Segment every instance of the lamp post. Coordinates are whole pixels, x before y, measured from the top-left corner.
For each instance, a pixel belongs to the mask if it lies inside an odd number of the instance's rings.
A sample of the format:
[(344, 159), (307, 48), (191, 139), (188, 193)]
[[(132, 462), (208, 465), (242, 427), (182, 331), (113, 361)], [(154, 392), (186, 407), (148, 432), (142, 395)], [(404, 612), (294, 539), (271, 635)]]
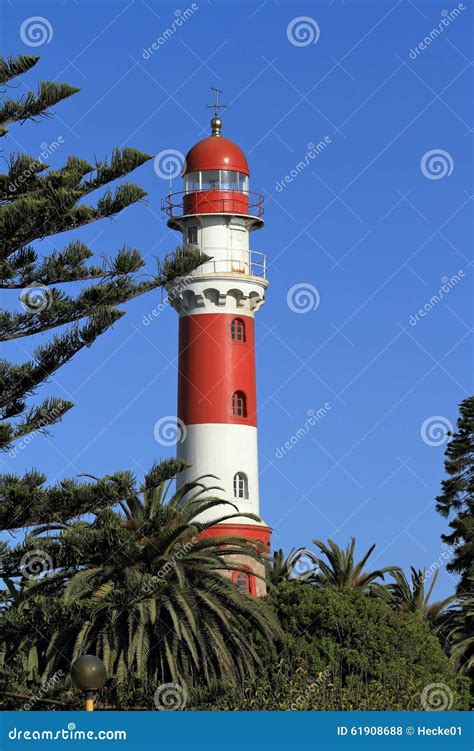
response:
[(71, 678), (75, 686), (86, 693), (85, 711), (93, 711), (93, 693), (104, 686), (107, 676), (105, 666), (102, 660), (92, 655), (85, 655), (80, 657), (72, 664), (70, 672)]

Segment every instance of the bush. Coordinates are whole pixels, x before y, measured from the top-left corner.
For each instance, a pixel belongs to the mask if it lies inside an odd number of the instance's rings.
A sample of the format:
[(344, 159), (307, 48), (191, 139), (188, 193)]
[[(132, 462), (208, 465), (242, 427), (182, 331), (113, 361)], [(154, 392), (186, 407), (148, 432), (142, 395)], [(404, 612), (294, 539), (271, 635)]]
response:
[(285, 635), (278, 663), (268, 662), (268, 672), (254, 683), (248, 684), (242, 693), (222, 687), (211, 694), (195, 693), (194, 698), (199, 708), (285, 710), (417, 710), (435, 708), (469, 709), (468, 679), (453, 672), (437, 638), (410, 613), (394, 612), (381, 600), (368, 597), (356, 589), (340, 590), (334, 587), (318, 589), (308, 584), (285, 582), (277, 586), (269, 597), (270, 605), (277, 611)]

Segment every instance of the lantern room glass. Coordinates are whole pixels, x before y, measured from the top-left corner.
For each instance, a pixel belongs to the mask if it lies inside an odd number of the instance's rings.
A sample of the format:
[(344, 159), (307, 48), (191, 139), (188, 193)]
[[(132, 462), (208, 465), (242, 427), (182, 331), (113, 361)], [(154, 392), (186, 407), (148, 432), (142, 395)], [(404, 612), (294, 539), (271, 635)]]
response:
[(190, 193), (202, 190), (216, 190), (248, 193), (249, 189), (249, 178), (245, 174), (230, 170), (205, 170), (188, 173), (184, 177), (184, 193)]
[(220, 170), (220, 182), (221, 190), (239, 191), (239, 173), (233, 171), (227, 170)]
[(239, 175), (239, 190), (244, 193), (248, 193), (249, 191), (249, 179), (248, 175), (242, 173), (238, 173)]
[(207, 170), (201, 172), (201, 186), (202, 190), (220, 190), (220, 170)]
[(184, 184), (185, 192), (192, 192), (200, 190), (200, 172), (194, 172), (187, 174), (184, 178)]

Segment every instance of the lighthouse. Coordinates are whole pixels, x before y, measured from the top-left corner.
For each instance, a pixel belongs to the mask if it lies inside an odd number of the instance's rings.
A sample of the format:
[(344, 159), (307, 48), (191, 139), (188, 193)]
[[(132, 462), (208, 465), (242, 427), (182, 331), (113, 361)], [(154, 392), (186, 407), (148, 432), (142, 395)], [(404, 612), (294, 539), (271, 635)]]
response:
[[(168, 226), (182, 234), (182, 245), (196, 247), (211, 258), (183, 280), (176, 280), (168, 289), (170, 302), (179, 315), (178, 404), (177, 413), (182, 439), (178, 444), (177, 455), (191, 467), (179, 476), (179, 485), (189, 482), (202, 475), (215, 475), (223, 491), (222, 497), (236, 506), (239, 514), (254, 514), (260, 519), (254, 317), (264, 301), (268, 285), (265, 255), (251, 249), (251, 234), (263, 226), (263, 196), (251, 191), (249, 184), (250, 172), (246, 156), (235, 143), (222, 135), (222, 122), (217, 101), (211, 124), (211, 134), (194, 145), (187, 154), (182, 177), (182, 191), (167, 196)], [(264, 552), (269, 549), (271, 529), (262, 521), (252, 520), (242, 516), (215, 525), (204, 533), (208, 536), (239, 536), (257, 541)], [(265, 595), (265, 582), (254, 574), (264, 576), (263, 565), (247, 556), (239, 560), (238, 569), (229, 573), (233, 582), (252, 595)], [(208, 510), (206, 521), (235, 513), (228, 505)]]

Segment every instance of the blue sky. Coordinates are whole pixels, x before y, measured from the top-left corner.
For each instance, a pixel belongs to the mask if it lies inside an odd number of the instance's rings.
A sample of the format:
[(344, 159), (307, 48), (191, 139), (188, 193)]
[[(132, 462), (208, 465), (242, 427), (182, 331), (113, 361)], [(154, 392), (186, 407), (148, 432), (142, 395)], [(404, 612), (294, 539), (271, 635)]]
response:
[[(3, 52), (38, 52), (42, 60), (22, 81), (33, 87), (38, 78), (66, 81), (83, 91), (58, 107), (54, 119), (12, 127), (7, 149), (35, 154), (56, 140), (60, 145), (47, 160), (56, 168), (72, 153), (88, 159), (105, 157), (114, 146), (132, 145), (155, 155), (173, 149), (183, 153), (208, 132), (210, 86), (219, 86), (231, 107), (224, 114), (224, 134), (238, 143), (249, 156), (252, 189), (265, 194), (265, 227), (253, 235), (253, 250), (267, 253), (270, 285), (266, 304), (256, 317), (262, 517), (274, 529), (273, 546), (288, 549), (332, 536), (342, 546), (354, 535), (361, 554), (376, 541), (375, 565), (425, 566), (442, 563), (438, 596), (451, 592), (456, 581), (445, 571), (445, 552), (439, 539), (447, 523), (435, 513), (434, 500), (443, 477), (444, 444), (436, 425), (455, 424), (459, 402), (471, 392), (471, 182), (472, 102), (468, 68), (472, 53), (472, 6), (429, 2), (207, 2), (172, 4), (165, 2), (45, 2), (2, 3)], [(143, 319), (162, 301), (156, 293), (130, 303), (125, 317), (89, 350), (79, 354), (38, 394), (71, 397), (77, 405), (49, 437), (38, 436), (13, 457), (3, 456), (2, 471), (22, 472), (35, 465), (53, 480), (83, 472), (100, 475), (131, 467), (140, 477), (153, 461), (175, 453), (154, 441), (154, 423), (176, 412), (177, 314), (168, 308), (146, 326)], [(57, 248), (78, 236), (98, 254), (114, 252), (124, 243), (140, 249), (149, 269), (180, 240), (167, 226), (159, 209), (169, 184), (155, 173), (152, 161), (132, 176), (149, 192), (148, 203), (130, 208), (117, 218), (54, 239)], [(20, 35), (21, 24), (35, 15), (47, 20), (44, 43), (34, 48)], [(4, 345), (4, 356), (20, 363), (42, 338)], [(327, 405), (324, 415), (281, 456), (278, 450), (304, 426), (309, 412)], [(308, 145), (326, 139), (326, 147), (313, 159), (307, 157)], [(174, 32), (150, 54), (143, 54), (168, 28)], [(295, 298), (294, 285), (309, 290), (309, 297)], [(188, 8), (192, 11), (179, 27), (172, 22)], [(4, 295), (8, 305), (18, 309), (17, 297)]]

